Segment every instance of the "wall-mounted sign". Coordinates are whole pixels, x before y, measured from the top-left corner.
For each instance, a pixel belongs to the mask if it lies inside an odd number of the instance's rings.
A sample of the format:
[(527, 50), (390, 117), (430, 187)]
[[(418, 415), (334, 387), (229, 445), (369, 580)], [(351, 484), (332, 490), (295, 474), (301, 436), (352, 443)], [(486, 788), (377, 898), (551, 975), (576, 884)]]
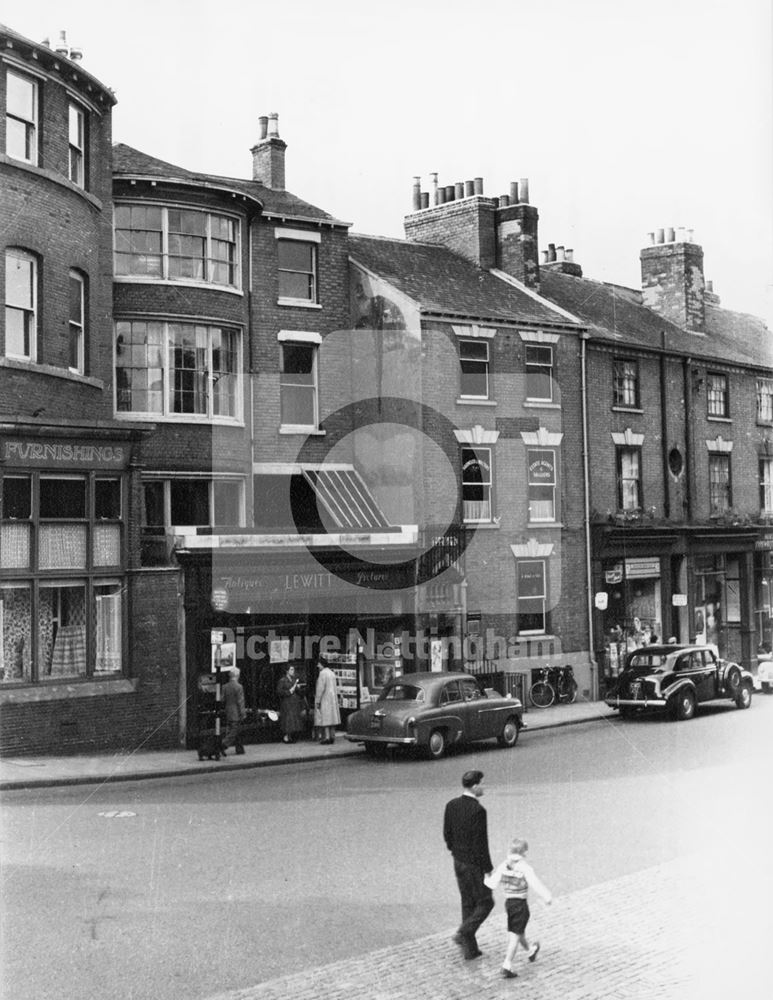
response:
[(625, 573), (627, 579), (642, 578), (660, 578), (660, 562), (658, 558), (631, 558), (625, 560)]
[(687, 594), (675, 593), (672, 596), (672, 605), (676, 607), (681, 607), (687, 605)]
[(608, 594), (604, 591), (600, 591), (595, 593), (595, 608), (602, 611), (607, 609), (608, 603)]
[(622, 583), (623, 575), (623, 567), (622, 563), (617, 563), (605, 571), (605, 582), (612, 585)]
[(214, 588), (211, 594), (211, 605), (215, 611), (224, 611), (228, 608), (229, 597), (228, 590), (224, 588)]

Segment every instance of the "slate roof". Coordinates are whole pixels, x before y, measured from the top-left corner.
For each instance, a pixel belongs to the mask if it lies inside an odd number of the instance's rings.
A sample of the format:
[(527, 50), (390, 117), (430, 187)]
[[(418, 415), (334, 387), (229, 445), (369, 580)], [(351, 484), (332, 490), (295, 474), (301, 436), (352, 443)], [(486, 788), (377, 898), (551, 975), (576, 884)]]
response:
[(350, 224), (336, 219), (331, 215), (303, 200), (288, 191), (271, 189), (256, 181), (194, 172), (151, 156), (123, 143), (113, 145), (113, 177), (141, 175), (162, 178), (166, 180), (201, 185), (223, 187), (246, 195), (262, 203), (265, 214), (300, 218), (312, 221), (323, 221), (333, 225), (346, 226)]
[(763, 321), (757, 317), (706, 304), (706, 335), (689, 333), (641, 304), (641, 294), (638, 290), (569, 275), (543, 267), (540, 271), (541, 294), (576, 316), (587, 325), (592, 336), (627, 345), (661, 349), (665, 332), (665, 345), (669, 351), (754, 366), (773, 366), (773, 337)]
[(528, 294), (444, 247), (395, 239), (351, 233), (349, 239), (350, 255), (353, 260), (388, 281), (418, 303), (423, 313), (433, 313), (488, 320), (514, 322), (533, 325), (558, 324), (565, 327), (577, 324)]

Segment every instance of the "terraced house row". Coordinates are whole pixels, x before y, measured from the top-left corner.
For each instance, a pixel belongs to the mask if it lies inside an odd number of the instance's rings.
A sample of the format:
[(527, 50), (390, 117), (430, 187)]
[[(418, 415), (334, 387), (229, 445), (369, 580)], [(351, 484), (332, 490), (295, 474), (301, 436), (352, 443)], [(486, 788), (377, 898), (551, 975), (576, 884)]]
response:
[(584, 698), (598, 698), (626, 648), (655, 636), (707, 641), (748, 666), (761, 640), (769, 640), (773, 495), (773, 375), (770, 334), (760, 319), (723, 309), (704, 276), (702, 250), (688, 232), (657, 229), (641, 252), (642, 288), (630, 289), (587, 279), (568, 248), (539, 244), (538, 217), (525, 178), (510, 183), (507, 195), (487, 196), (480, 178), (424, 190), (417, 178), (402, 240), (366, 235), (286, 190), (286, 148), (275, 113), (258, 120), (242, 179), (200, 174), (111, 140), (114, 95), (87, 72), (64, 38), (52, 48), (0, 27), (0, 217), (4, 259), (0, 334), (0, 752), (7, 754), (193, 745), (218, 664), (238, 664), (255, 723), (274, 704), (277, 673), (291, 660), (311, 686), (320, 652), (335, 669), (344, 716), (397, 672), (462, 665), (517, 696), (544, 665), (573, 665)]

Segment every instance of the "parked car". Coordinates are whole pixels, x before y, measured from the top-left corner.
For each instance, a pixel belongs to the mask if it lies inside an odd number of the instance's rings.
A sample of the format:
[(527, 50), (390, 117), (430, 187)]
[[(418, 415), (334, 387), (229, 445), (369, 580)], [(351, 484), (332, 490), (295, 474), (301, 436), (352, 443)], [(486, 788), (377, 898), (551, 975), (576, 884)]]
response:
[(769, 694), (773, 692), (773, 654), (767, 651), (762, 652), (758, 652), (757, 661), (757, 670), (755, 682), (755, 687), (759, 687), (764, 693)]
[(645, 646), (629, 652), (615, 684), (605, 698), (607, 705), (618, 709), (624, 718), (646, 709), (667, 709), (674, 719), (682, 720), (691, 718), (699, 704), (720, 699), (732, 699), (741, 710), (749, 708), (752, 700), (753, 682), (752, 674), (734, 662), (721, 659), (712, 647), (697, 645), (679, 645), (669, 644)]
[(386, 685), (376, 701), (352, 714), (348, 719), (346, 739), (363, 745), (366, 752), (374, 756), (389, 745), (421, 748), (434, 760), (442, 757), (450, 745), (477, 742), (495, 738), (502, 747), (516, 746), (520, 729), (524, 726), (522, 719), (523, 707), (519, 699), (497, 695), (482, 688), (474, 676), (459, 672), (429, 672), (409, 674), (396, 678)]

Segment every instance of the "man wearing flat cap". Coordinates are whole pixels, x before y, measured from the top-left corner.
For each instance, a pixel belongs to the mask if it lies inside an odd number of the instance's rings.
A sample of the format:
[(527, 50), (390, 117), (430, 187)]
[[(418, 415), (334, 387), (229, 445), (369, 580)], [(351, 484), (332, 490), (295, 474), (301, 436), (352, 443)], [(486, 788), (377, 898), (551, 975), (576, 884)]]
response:
[(453, 857), (455, 873), (461, 897), (462, 921), (453, 940), (459, 945), (466, 960), (474, 959), (482, 955), (476, 940), (476, 932), (493, 908), (494, 904), (492, 892), (484, 883), (484, 876), (490, 873), (493, 868), (488, 846), (487, 815), (479, 800), (484, 791), (483, 782), (484, 774), (480, 771), (474, 770), (463, 773), (462, 780), (463, 791), (462, 795), (448, 802), (445, 810), (443, 831), (446, 844)]

